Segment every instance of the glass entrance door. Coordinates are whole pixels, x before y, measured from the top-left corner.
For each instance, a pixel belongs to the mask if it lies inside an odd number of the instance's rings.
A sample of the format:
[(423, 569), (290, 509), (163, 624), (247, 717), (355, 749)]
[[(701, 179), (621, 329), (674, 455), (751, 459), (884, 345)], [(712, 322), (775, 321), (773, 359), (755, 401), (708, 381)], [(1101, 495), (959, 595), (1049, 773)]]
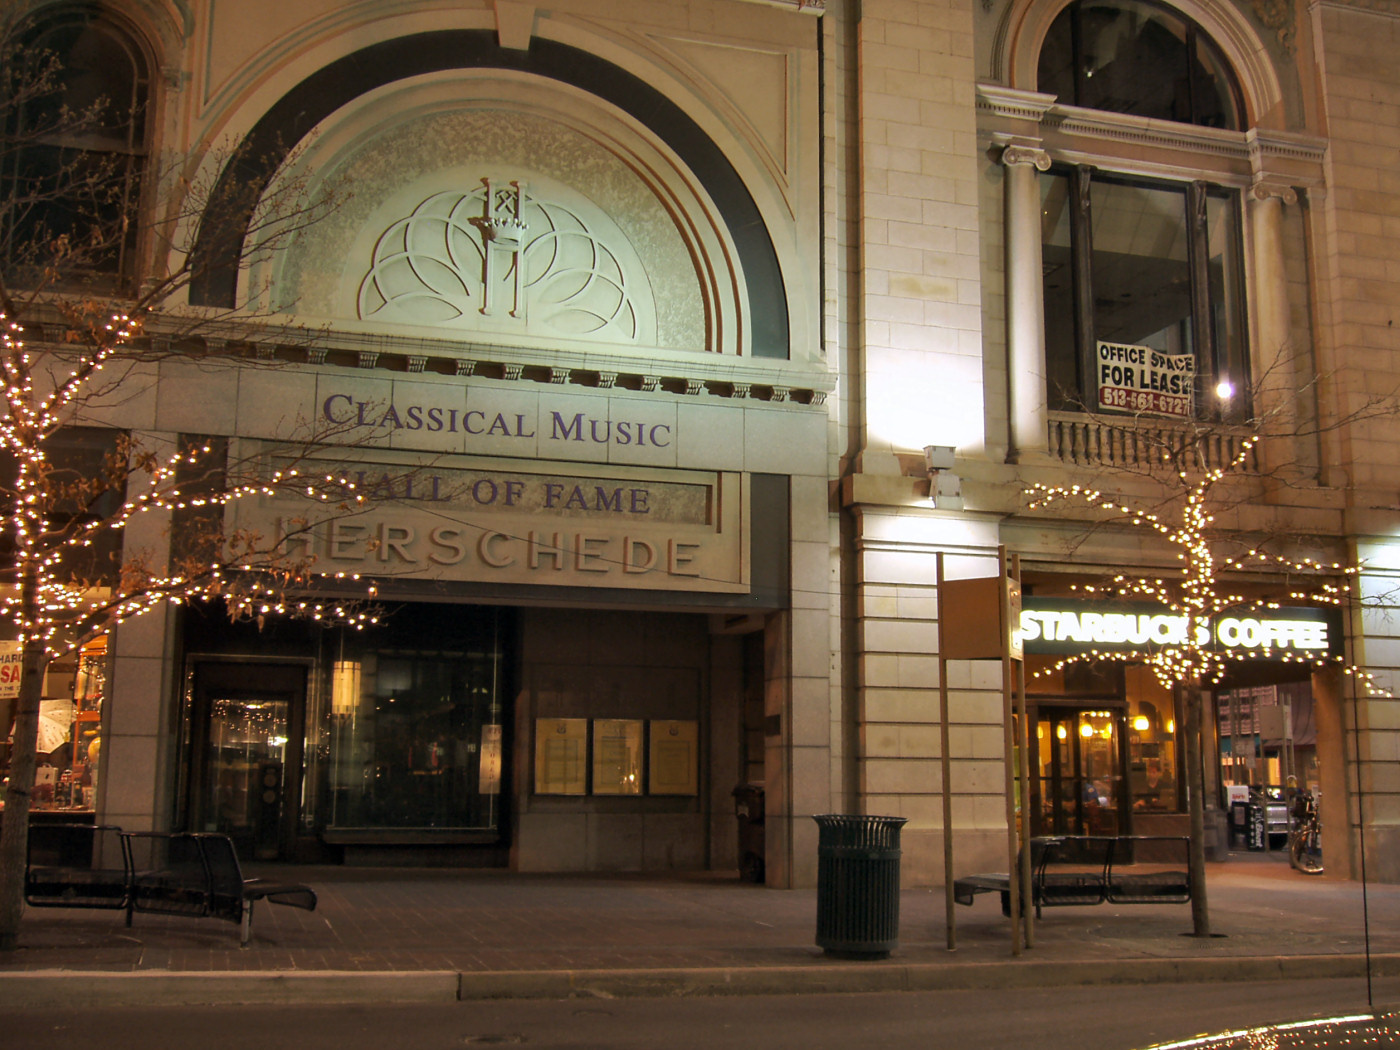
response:
[(241, 858), (274, 859), (289, 857), (296, 824), (296, 812), (301, 782), (302, 740), (306, 671), (298, 666), (211, 662), (198, 664), (195, 672), (190, 790), (190, 825), (195, 830), (230, 835)]
[(1041, 707), (1036, 713), (1034, 726), (1035, 758), (1031, 788), (1034, 835), (1115, 835), (1124, 833), (1121, 741), (1123, 716), (1120, 711)]

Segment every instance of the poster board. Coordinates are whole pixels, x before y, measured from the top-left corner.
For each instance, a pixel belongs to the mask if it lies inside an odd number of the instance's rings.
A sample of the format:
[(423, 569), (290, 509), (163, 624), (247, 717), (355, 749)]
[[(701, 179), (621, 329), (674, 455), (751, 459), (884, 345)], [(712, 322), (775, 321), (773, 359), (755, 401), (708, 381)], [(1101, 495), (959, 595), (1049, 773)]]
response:
[(648, 794), (690, 796), (698, 795), (698, 722), (685, 720), (652, 720), (649, 724), (649, 743)]
[(638, 795), (642, 793), (643, 753), (643, 722), (639, 719), (596, 719), (592, 723), (593, 745), (592, 771), (593, 775), (593, 795)]
[(585, 795), (587, 790), (587, 760), (588, 720), (579, 718), (550, 719), (542, 718), (536, 720), (534, 792), (538, 794), (571, 795)]

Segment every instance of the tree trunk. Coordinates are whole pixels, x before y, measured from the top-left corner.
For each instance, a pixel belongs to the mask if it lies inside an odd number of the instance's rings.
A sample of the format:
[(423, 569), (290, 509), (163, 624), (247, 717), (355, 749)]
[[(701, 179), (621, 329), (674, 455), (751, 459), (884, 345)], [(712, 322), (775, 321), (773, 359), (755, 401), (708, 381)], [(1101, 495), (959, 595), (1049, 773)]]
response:
[(43, 640), (31, 639), (25, 643), (22, 654), (22, 670), (11, 757), (9, 779), (5, 792), (3, 822), (0, 826), (0, 950), (11, 950), (16, 947), (24, 904), (23, 900), (30, 804), (35, 779), (39, 713), (45, 662), (45, 646)]
[(1202, 759), (1202, 693), (1198, 683), (1192, 682), (1184, 685), (1185, 715), (1184, 733), (1186, 786), (1190, 826), (1190, 838), (1188, 852), (1188, 866), (1191, 888), (1191, 901), (1194, 936), (1210, 937), (1205, 870), (1204, 781)]

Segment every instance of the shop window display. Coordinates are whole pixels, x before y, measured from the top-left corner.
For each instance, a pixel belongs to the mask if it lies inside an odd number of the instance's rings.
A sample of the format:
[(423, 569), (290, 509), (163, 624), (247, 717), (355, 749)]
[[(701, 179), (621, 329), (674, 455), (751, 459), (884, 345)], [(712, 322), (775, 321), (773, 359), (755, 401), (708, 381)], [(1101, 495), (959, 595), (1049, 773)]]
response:
[(101, 758), (101, 719), (106, 677), (106, 637), (90, 643), (68, 660), (60, 659), (50, 666), (40, 707), (35, 784), (31, 800), (31, 812), (66, 814), (65, 820), (94, 811)]
[(500, 653), (492, 648), (451, 652), (357, 649), (346, 645), (330, 666), (330, 732), (326, 766), (329, 784), (326, 830), (340, 832), (352, 829), (451, 829), (495, 831), (499, 821), (502, 710), (498, 689)]

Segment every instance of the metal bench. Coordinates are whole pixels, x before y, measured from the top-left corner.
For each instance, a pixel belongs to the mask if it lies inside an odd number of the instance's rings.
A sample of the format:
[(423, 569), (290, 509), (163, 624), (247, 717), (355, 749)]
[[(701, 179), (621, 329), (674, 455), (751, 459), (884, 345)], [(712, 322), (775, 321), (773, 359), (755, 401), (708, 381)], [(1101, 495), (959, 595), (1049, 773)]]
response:
[(244, 879), (231, 839), (220, 834), (132, 832), (123, 834), (133, 864), (127, 914), (128, 926), (134, 911), (220, 918), (240, 926), (240, 948), (250, 943), (253, 908), (258, 899), (314, 911), (317, 903), (315, 891), (303, 884), (260, 878)]
[(75, 824), (31, 824), (28, 830), (24, 892), (26, 904), (37, 907), (62, 907), (125, 910), (129, 905), (131, 867), (127, 841), (118, 827), (109, 825)]
[[(1117, 904), (1188, 903), (1191, 889), (1187, 857), (1189, 838), (1169, 836), (1056, 836), (1031, 839), (1031, 898), (1039, 918), (1044, 907), (1102, 904), (1106, 901)], [(1003, 872), (966, 876), (954, 881), (954, 899), (958, 904), (971, 905), (980, 892), (999, 892), (1004, 915), (1010, 913), (1010, 877)]]
[(36, 824), (29, 826), (25, 875), (25, 902), (31, 906), (124, 910), (126, 925), (131, 926), (135, 912), (221, 918), (240, 926), (240, 948), (249, 945), (254, 904), (260, 899), (313, 911), (318, 903), (314, 890), (302, 884), (263, 878), (244, 879), (231, 839), (223, 835), (199, 833), (124, 832), (114, 825), (63, 824)]

